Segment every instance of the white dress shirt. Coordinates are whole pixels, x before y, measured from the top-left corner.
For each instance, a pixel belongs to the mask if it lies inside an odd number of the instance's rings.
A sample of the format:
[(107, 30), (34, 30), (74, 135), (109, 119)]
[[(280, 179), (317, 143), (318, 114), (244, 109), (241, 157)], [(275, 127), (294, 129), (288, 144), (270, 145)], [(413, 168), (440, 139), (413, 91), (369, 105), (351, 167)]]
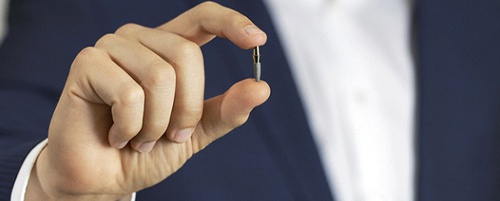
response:
[[(338, 201), (360, 201), (364, 200), (405, 201), (413, 201), (414, 173), (413, 119), (415, 97), (413, 63), (410, 49), (411, 17), (411, 2), (407, 0), (264, 0), (272, 16), (290, 62), (318, 149), (333, 193)], [(24, 200), (24, 195), (31, 168), (46, 140), (32, 150), (25, 161), (18, 175), (12, 194), (12, 200)]]
[(292, 71), (301, 95), (313, 134), (334, 196), (340, 201), (385, 200), (383, 201), (413, 201), (414, 175), (414, 165), (413, 126), (415, 93), (413, 65), (410, 42), (411, 28), (411, 2), (407, 0), (266, 0), (291, 65)]

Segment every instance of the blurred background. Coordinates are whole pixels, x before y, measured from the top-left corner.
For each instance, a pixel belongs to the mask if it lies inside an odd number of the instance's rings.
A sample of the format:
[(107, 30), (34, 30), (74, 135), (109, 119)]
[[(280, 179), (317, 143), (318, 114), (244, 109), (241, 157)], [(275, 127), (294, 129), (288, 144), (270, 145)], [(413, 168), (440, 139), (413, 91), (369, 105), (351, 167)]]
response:
[(6, 10), (8, 2), (8, 0), (0, 0), (0, 42), (3, 37), (4, 37), (6, 29), (6, 24), (7, 14)]

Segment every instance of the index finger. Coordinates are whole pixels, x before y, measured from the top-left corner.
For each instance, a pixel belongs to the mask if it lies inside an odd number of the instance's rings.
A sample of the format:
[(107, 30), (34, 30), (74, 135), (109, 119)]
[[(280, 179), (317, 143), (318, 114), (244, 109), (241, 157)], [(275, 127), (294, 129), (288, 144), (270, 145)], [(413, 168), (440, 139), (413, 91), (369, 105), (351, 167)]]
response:
[(169, 22), (158, 27), (158, 29), (168, 31), (179, 35), (187, 39), (196, 43), (200, 46), (210, 41), (216, 36), (229, 39), (231, 41), (241, 48), (246, 49), (262, 45), (266, 42), (267, 38), (266, 34), (255, 25), (245, 16), (238, 12), (213, 2), (204, 2), (180, 15)]

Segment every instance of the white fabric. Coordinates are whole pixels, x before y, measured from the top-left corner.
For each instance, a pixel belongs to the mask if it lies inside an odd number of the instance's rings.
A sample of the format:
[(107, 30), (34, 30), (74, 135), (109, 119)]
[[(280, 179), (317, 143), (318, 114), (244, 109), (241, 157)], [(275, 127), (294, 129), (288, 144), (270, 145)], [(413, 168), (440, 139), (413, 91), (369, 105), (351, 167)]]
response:
[(11, 200), (14, 201), (24, 201), (24, 200), (26, 189), (29, 179), (30, 174), (34, 164), (38, 156), (47, 143), (47, 139), (45, 139), (32, 149), (24, 161), (16, 178), (16, 180), (13, 187), (11, 195)]
[(291, 64), (293, 74), (299, 89), (320, 155), (333, 193), (339, 201), (383, 200), (388, 201), (409, 201), (413, 200), (414, 178), (414, 149), (412, 136), (413, 132), (414, 101), (415, 97), (413, 64), (410, 45), (411, 25), (411, 2), (406, 0), (265, 0), (268, 8), (277, 26), (277, 30)]
[[(46, 139), (45, 139), (32, 149), (24, 161), (16, 178), (16, 180), (13, 187), (11, 195), (11, 201), (24, 201), (25, 199), (25, 194), (29, 179), (32, 168), (35, 163), (38, 156), (41, 152), (43, 148), (47, 145), (48, 140)], [(131, 201), (135, 201), (136, 193), (132, 193)]]

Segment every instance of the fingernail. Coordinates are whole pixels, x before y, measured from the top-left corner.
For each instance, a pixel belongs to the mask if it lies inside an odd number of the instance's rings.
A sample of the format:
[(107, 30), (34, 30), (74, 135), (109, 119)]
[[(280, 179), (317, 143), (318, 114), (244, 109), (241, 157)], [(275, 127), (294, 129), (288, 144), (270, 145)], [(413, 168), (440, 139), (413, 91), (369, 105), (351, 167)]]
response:
[(251, 35), (256, 34), (263, 34), (264, 32), (256, 26), (254, 25), (249, 25), (244, 28), (247, 34)]
[(191, 128), (188, 128), (180, 130), (175, 133), (174, 140), (177, 142), (184, 142), (188, 140), (191, 136), (193, 132), (194, 129)]
[(126, 142), (122, 142), (115, 145), (115, 146), (117, 149), (121, 149), (125, 147), (127, 145), (128, 141), (124, 141)]
[(154, 142), (149, 142), (143, 143), (143, 144), (139, 146), (138, 151), (142, 153), (149, 153), (152, 149), (154, 146), (156, 142), (157, 141), (152, 141)]

